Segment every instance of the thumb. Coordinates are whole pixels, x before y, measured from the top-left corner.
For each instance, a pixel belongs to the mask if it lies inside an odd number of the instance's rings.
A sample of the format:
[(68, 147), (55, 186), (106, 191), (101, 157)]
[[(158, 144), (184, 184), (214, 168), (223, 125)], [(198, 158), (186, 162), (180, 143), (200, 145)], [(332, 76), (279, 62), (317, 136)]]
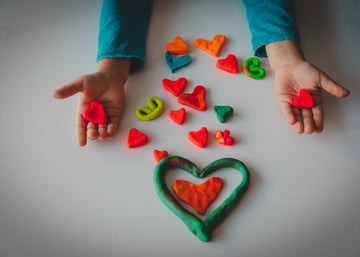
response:
[(82, 91), (83, 87), (84, 80), (84, 76), (82, 76), (67, 84), (60, 88), (53, 91), (52, 94), (54, 98), (58, 99), (62, 99), (67, 98), (77, 93)]
[(341, 86), (328, 77), (326, 74), (322, 73), (321, 72), (320, 79), (320, 87), (327, 91), (329, 93), (337, 97), (346, 97), (348, 94), (349, 96), (350, 91)]

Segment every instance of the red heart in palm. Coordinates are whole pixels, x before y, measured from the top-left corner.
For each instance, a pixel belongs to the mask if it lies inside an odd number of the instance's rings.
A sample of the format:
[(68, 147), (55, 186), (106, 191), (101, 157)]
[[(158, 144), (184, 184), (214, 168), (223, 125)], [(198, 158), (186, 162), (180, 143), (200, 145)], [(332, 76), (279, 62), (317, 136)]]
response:
[(83, 118), (88, 121), (98, 124), (102, 124), (103, 125), (107, 124), (108, 121), (107, 118), (104, 108), (100, 102), (98, 101), (92, 101), (90, 105), (85, 111), (83, 114)]
[(299, 94), (300, 95), (292, 100), (292, 104), (297, 107), (306, 108), (313, 108), (314, 106), (313, 100), (309, 92), (305, 89), (301, 89), (299, 93)]

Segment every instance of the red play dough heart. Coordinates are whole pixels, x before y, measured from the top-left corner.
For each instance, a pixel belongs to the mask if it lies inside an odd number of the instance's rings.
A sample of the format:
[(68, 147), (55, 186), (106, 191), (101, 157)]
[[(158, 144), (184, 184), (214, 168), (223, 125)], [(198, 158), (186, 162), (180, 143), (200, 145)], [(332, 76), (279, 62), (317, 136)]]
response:
[(168, 152), (166, 151), (160, 151), (155, 149), (154, 151), (153, 149), (153, 153), (155, 161), (158, 163), (164, 158), (168, 156)]
[(237, 60), (235, 56), (236, 55), (230, 54), (224, 59), (218, 59), (216, 63), (216, 67), (222, 70), (226, 71), (230, 73), (238, 74), (239, 72), (237, 61)]
[(92, 101), (90, 105), (85, 111), (83, 114), (83, 118), (88, 121), (98, 124), (106, 125), (108, 121), (107, 118), (104, 108), (100, 102), (98, 101)]
[(204, 184), (196, 185), (184, 180), (176, 180), (173, 185), (173, 189), (177, 196), (182, 200), (190, 205), (195, 208), (195, 209), (199, 214), (203, 215), (210, 204), (215, 201), (223, 186), (223, 182), (221, 178), (214, 177), (207, 180)]
[(127, 144), (128, 148), (135, 148), (144, 145), (148, 142), (148, 138), (147, 135), (140, 132), (137, 129), (133, 128), (129, 130), (128, 139)]
[(187, 83), (187, 79), (182, 77), (175, 81), (167, 79), (163, 79), (162, 82), (163, 87), (170, 92), (175, 96), (177, 96), (182, 92), (185, 87)]
[(200, 85), (198, 86), (196, 86), (194, 90), (191, 94), (186, 93), (182, 93), (178, 98), (178, 102), (181, 104), (186, 105), (200, 111), (203, 111), (207, 109), (207, 106), (205, 100), (206, 88)]
[(208, 136), (208, 132), (207, 128), (203, 127), (198, 131), (191, 131), (188, 133), (188, 137), (190, 141), (199, 147), (204, 148), (206, 147)]
[(305, 89), (301, 89), (299, 93), (299, 94), (300, 95), (292, 100), (292, 104), (297, 107), (306, 108), (313, 108), (314, 106), (313, 100), (309, 92)]
[(172, 110), (169, 111), (169, 116), (175, 123), (179, 125), (183, 124), (185, 116), (185, 112), (186, 113), (184, 108), (180, 108), (182, 109), (176, 110), (178, 111)]

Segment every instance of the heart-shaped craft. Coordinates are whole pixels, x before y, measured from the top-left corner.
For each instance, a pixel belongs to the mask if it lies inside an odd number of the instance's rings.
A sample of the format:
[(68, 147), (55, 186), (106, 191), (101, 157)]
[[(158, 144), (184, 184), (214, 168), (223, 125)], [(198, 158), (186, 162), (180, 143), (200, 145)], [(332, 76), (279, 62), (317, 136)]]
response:
[(223, 186), (223, 180), (218, 177), (212, 177), (203, 183), (199, 185), (197, 185), (185, 180), (176, 180), (173, 185), (173, 189), (177, 196), (183, 201), (187, 203), (193, 207), (199, 214), (203, 215), (210, 204), (215, 201)]
[(207, 143), (208, 135), (208, 131), (206, 127), (204, 127), (199, 130), (200, 131), (191, 131), (188, 133), (188, 137), (191, 142), (197, 146), (203, 148), (205, 148)]
[(137, 118), (144, 121), (148, 121), (156, 118), (162, 113), (163, 109), (163, 105), (162, 100), (155, 96), (151, 97), (150, 97), (147, 102), (148, 107), (142, 106), (138, 107), (136, 110), (136, 114)]
[(206, 90), (204, 86), (203, 86), (200, 85), (195, 87), (192, 93), (182, 93), (178, 98), (178, 102), (181, 104), (186, 105), (200, 111), (203, 111), (207, 109), (207, 104), (206, 106), (205, 98)]
[(130, 129), (128, 136), (127, 144), (128, 148), (134, 148), (142, 146), (148, 143), (148, 139), (147, 135), (142, 133), (136, 129), (135, 128), (131, 128), (133, 129)]
[(83, 114), (83, 118), (88, 121), (98, 124), (106, 125), (108, 121), (107, 118), (104, 108), (100, 102), (98, 101), (92, 101), (90, 105), (85, 111)]
[(191, 55), (185, 55), (178, 57), (176, 57), (171, 53), (167, 51), (165, 55), (166, 62), (170, 69), (172, 73), (176, 72), (174, 71), (190, 63), (191, 59)]
[(224, 59), (218, 59), (216, 63), (216, 67), (222, 70), (229, 72), (229, 73), (238, 74), (239, 72), (237, 61), (237, 60), (235, 56), (236, 55), (230, 54)]
[(219, 56), (219, 52), (222, 46), (225, 42), (226, 41), (226, 37), (223, 35), (215, 35), (211, 41), (208, 41), (202, 38), (196, 39), (194, 42), (194, 44), (202, 50), (215, 57), (217, 57)]
[(182, 77), (174, 81), (173, 80), (165, 79), (162, 80), (162, 84), (164, 88), (165, 89), (170, 92), (175, 96), (178, 96), (183, 90), (187, 84), (188, 80), (185, 78)]
[(185, 118), (185, 114), (186, 112), (184, 108), (182, 108), (178, 110), (170, 110), (169, 112), (169, 116), (176, 124), (181, 125), (183, 124)]
[(187, 46), (183, 39), (179, 36), (178, 36), (174, 38), (173, 42), (166, 44), (166, 47), (167, 51), (177, 55), (185, 55), (189, 53), (188, 47)]
[(156, 162), (158, 163), (164, 158), (168, 156), (168, 152), (166, 150), (162, 151), (156, 150), (157, 149), (153, 150), (153, 155)]
[(292, 100), (292, 104), (297, 107), (304, 108), (313, 108), (314, 106), (313, 100), (312, 97), (309, 92), (305, 89), (301, 89), (299, 93), (299, 96), (295, 98)]
[[(176, 156), (171, 156), (161, 160), (155, 169), (153, 177), (156, 191), (159, 197), (164, 204), (168, 208), (183, 221), (190, 231), (202, 241), (207, 242), (211, 240), (212, 232), (225, 218), (240, 199), (246, 191), (249, 185), (250, 175), (245, 165), (240, 160), (229, 158), (225, 158), (214, 161), (206, 167), (200, 170), (190, 161), (182, 157)], [(180, 168), (191, 174), (197, 178), (203, 178), (217, 170), (228, 167), (233, 168), (241, 173), (242, 179), (240, 183), (231, 194), (221, 205), (211, 212), (204, 222), (188, 211), (177, 201), (168, 188), (165, 181), (166, 173), (173, 168)]]
[(221, 123), (224, 123), (226, 119), (232, 115), (234, 111), (232, 107), (230, 106), (214, 106), (213, 108), (218, 119)]

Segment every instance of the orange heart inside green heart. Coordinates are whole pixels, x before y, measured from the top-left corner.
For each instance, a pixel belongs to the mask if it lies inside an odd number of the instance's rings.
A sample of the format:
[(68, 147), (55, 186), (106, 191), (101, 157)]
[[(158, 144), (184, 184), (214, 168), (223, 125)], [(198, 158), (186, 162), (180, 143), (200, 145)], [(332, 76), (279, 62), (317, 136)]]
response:
[[(182, 220), (192, 233), (202, 241), (206, 242), (211, 240), (212, 232), (225, 218), (233, 207), (237, 204), (246, 191), (249, 185), (250, 175), (245, 165), (239, 160), (231, 158), (225, 158), (217, 160), (202, 169), (198, 169), (197, 166), (190, 161), (182, 157), (176, 156), (171, 156), (161, 160), (155, 169), (153, 177), (157, 193), (162, 202), (177, 216)], [(197, 178), (203, 178), (217, 170), (229, 167), (241, 173), (242, 179), (240, 183), (233, 191), (223, 202), (223, 203), (208, 215), (204, 222), (184, 208), (175, 198), (167, 187), (165, 179), (166, 173), (173, 168), (179, 168), (189, 173)]]

